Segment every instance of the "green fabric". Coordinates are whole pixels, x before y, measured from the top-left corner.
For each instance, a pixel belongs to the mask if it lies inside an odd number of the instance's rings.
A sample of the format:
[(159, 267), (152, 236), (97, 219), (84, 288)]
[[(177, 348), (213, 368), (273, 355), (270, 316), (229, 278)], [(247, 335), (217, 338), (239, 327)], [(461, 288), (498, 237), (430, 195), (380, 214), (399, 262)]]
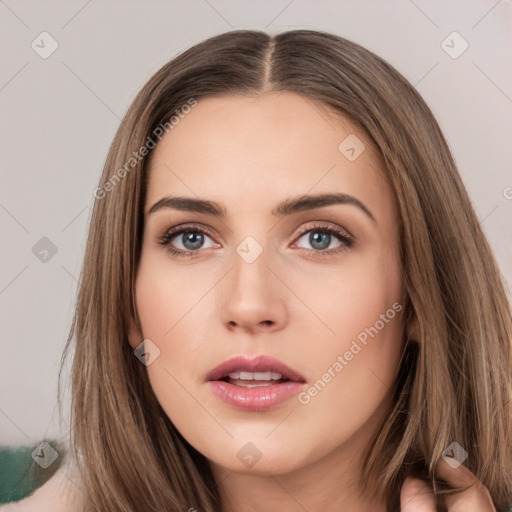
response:
[(48, 480), (55, 472), (59, 464), (53, 464), (49, 468), (42, 470), (32, 457), (32, 453), (39, 444), (32, 446), (17, 446), (13, 447), (5, 446), (0, 446), (0, 503), (5, 503), (13, 501), (17, 501), (29, 495), (38, 487)]

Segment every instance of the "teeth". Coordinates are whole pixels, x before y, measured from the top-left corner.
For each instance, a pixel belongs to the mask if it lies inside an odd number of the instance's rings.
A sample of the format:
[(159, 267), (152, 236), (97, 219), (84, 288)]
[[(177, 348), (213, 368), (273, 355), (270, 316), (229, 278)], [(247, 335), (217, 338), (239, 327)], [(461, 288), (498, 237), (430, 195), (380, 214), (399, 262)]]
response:
[(282, 378), (282, 374), (275, 372), (267, 371), (269, 372), (247, 372), (242, 371), (238, 372), (234, 372), (227, 374), (231, 379), (250, 380), (270, 381), (271, 380), (279, 380)]
[(239, 381), (232, 383), (235, 385), (241, 387), (251, 388), (269, 386), (274, 385), (270, 382), (258, 383), (250, 383), (247, 381), (237, 380)]

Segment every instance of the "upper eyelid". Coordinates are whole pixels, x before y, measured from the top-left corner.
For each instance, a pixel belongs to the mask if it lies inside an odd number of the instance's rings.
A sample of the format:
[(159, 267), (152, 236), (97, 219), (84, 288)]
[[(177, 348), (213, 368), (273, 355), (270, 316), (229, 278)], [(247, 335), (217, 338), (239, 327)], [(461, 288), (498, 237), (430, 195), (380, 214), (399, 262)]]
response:
[(349, 238), (354, 238), (352, 234), (345, 228), (335, 224), (335, 223), (328, 221), (309, 221), (316, 224), (312, 226), (307, 226), (303, 228), (299, 229), (297, 235), (300, 236), (309, 231), (316, 229), (330, 229), (341, 234), (345, 234)]
[(204, 233), (210, 236), (215, 236), (212, 231), (208, 228), (200, 224), (190, 224), (184, 223), (186, 224), (176, 226), (168, 229), (164, 230), (162, 237), (168, 236), (172, 238), (180, 234), (184, 231), (192, 231), (196, 230)]
[[(310, 231), (317, 229), (331, 230), (342, 238), (344, 237), (352, 240), (354, 237), (347, 229), (337, 225), (335, 223), (328, 221), (308, 221), (313, 223), (314, 225), (305, 226), (300, 228), (294, 236), (294, 240), (303, 236)], [(173, 227), (166, 230), (160, 238), (169, 237), (169, 242), (184, 231), (191, 231), (198, 230), (213, 238), (215, 236), (211, 229), (199, 223), (187, 223)]]

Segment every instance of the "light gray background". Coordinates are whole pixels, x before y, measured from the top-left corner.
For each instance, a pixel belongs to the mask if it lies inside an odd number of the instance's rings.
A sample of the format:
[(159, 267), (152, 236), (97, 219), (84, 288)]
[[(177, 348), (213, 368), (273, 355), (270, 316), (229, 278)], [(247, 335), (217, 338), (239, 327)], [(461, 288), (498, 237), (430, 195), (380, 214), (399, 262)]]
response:
[[(415, 86), (433, 110), (447, 138), (484, 229), (495, 252), (509, 289), (512, 281), (511, 234), (512, 183), (510, 142), (512, 138), (512, 53), (511, 34), (512, 4), (511, 0), (469, 1), (305, 1), (297, 0), (227, 1), (223, 0), (165, 1), (32, 1), (0, 0), (0, 51), (1, 165), (0, 220), (2, 243), (0, 274), (1, 341), (0, 376), (0, 443), (37, 443), (45, 435), (58, 435), (66, 430), (66, 422), (59, 424), (56, 406), (57, 369), (71, 319), (88, 222), (93, 202), (92, 192), (97, 184), (107, 151), (121, 118), (137, 91), (157, 69), (180, 51), (212, 35), (238, 28), (264, 29), (272, 33), (298, 28), (326, 30), (356, 41), (389, 61)], [(49, 32), (60, 46), (49, 58), (43, 59), (30, 46), (43, 30)], [(451, 58), (440, 45), (451, 32), (457, 31), (470, 45), (458, 59)], [(31, 251), (40, 238), (47, 237), (57, 246), (58, 252), (44, 264)]]

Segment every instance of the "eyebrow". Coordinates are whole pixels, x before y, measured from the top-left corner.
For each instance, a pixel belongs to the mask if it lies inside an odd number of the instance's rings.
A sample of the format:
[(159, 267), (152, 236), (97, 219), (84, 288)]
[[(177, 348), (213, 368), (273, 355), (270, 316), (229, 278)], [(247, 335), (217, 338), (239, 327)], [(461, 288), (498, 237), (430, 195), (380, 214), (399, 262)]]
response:
[[(282, 217), (298, 213), (304, 211), (328, 206), (338, 204), (355, 206), (365, 213), (373, 222), (377, 222), (371, 211), (360, 201), (353, 196), (343, 193), (326, 193), (328, 194), (308, 195), (304, 195), (287, 199), (278, 204), (271, 212), (274, 216)], [(202, 213), (216, 217), (223, 218), (227, 217), (227, 211), (224, 206), (214, 201), (189, 197), (167, 196), (162, 198), (151, 206), (148, 212), (148, 215), (165, 208), (170, 208), (182, 211)]]

